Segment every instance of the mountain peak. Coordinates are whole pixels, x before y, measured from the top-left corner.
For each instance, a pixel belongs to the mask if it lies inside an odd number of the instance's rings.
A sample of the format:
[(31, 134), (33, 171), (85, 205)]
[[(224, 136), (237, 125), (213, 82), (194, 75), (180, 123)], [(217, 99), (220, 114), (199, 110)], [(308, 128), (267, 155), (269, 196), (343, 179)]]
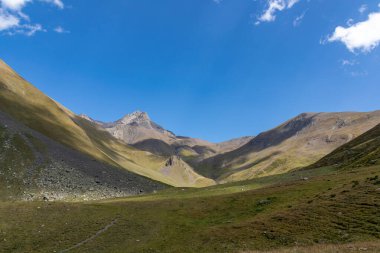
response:
[(140, 123), (144, 123), (149, 122), (151, 121), (147, 113), (145, 112), (139, 111), (135, 111), (135, 112), (125, 115), (125, 116), (117, 122), (124, 124)]

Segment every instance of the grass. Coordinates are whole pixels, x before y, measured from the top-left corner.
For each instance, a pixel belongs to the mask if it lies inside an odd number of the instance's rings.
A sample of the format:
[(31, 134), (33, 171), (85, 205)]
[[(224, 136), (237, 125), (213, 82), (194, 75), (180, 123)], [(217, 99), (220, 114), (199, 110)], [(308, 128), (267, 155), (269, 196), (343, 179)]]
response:
[[(260, 179), (202, 189), (174, 189), (147, 196), (86, 203), (52, 203), (48, 202), (10, 203), (4, 202), (0, 204), (0, 252), (59, 252), (91, 237), (116, 219), (115, 224), (92, 240), (68, 252), (234, 252), (254, 250), (272, 250), (285, 247), (305, 247), (316, 245), (352, 243), (360, 241), (373, 242), (380, 240), (380, 196), (376, 176), (380, 176), (379, 166), (351, 170), (335, 171), (331, 168), (325, 168), (320, 172), (307, 171)], [(242, 187), (246, 187), (245, 191), (241, 191)]]
[[(329, 244), (325, 245), (318, 245), (307, 247), (296, 247), (277, 250), (265, 251), (267, 253), (339, 253), (365, 252), (372, 253), (380, 252), (380, 242), (363, 242), (359, 243), (342, 244), (334, 245)], [(248, 251), (242, 253), (259, 253), (259, 251)]]
[(380, 124), (375, 127), (352, 141), (338, 148), (331, 153), (320, 160), (314, 165), (309, 167), (316, 167), (336, 165), (340, 167), (364, 167), (373, 165), (380, 164)]

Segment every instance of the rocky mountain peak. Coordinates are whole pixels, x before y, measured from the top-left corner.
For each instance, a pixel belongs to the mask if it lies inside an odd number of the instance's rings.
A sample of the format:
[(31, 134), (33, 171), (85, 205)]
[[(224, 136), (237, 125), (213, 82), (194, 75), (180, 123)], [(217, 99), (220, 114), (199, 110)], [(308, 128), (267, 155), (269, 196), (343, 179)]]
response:
[(145, 124), (151, 122), (150, 118), (146, 112), (136, 111), (134, 112), (126, 115), (120, 120), (117, 122), (125, 125), (134, 124)]

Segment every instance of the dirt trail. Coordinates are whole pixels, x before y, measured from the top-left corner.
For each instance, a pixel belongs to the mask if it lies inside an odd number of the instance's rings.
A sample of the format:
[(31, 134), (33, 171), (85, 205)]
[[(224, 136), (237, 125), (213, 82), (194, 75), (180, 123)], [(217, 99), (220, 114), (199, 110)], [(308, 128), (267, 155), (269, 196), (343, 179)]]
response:
[(92, 236), (82, 241), (67, 249), (60, 251), (59, 252), (59, 253), (63, 253), (68, 252), (81, 246), (88, 242), (93, 240), (97, 238), (100, 235), (105, 232), (111, 227), (116, 224), (117, 220), (117, 218), (107, 225), (102, 229), (98, 231)]

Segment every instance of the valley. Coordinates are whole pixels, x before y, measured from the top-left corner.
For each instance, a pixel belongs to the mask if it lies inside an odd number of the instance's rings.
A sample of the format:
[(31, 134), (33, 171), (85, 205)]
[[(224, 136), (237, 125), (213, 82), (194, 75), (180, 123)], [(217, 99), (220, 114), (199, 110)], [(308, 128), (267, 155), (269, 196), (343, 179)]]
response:
[(213, 143), (195, 138), (178, 136), (153, 122), (146, 112), (135, 112), (111, 123), (104, 123), (84, 115), (77, 115), (42, 93), (1, 61), (0, 71), (0, 252), (240, 252), (311, 252), (349, 252), (353, 249), (366, 248), (368, 252), (380, 252), (380, 226), (380, 112), (304, 113), (270, 130), (254, 136), (243, 137), (220, 143)]

